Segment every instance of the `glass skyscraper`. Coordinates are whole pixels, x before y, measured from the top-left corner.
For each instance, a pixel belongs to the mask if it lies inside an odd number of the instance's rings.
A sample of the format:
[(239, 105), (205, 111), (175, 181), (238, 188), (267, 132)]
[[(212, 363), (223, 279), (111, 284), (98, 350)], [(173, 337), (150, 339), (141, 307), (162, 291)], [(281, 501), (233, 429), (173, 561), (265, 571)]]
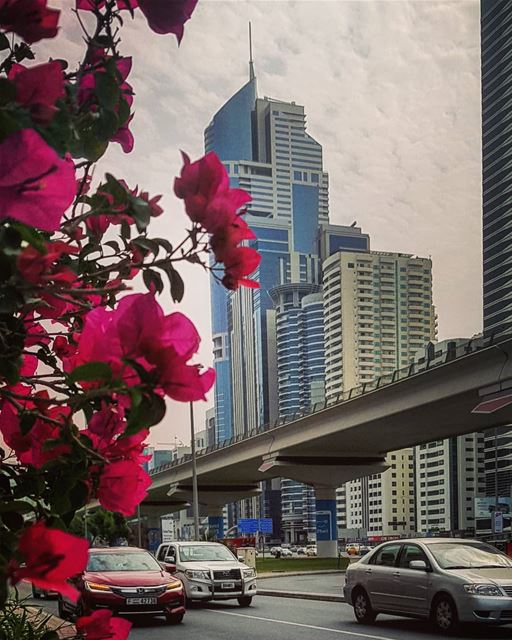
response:
[(483, 181), (483, 279), (484, 301), (484, 335), (512, 332), (512, 109), (510, 105), (510, 95), (512, 91), (512, 75), (509, 68), (512, 60), (512, 3), (507, 0), (481, 0), (481, 41), (482, 119)]
[[(512, 89), (512, 76), (510, 72), (510, 65), (512, 58), (512, 2), (505, 0), (481, 0), (481, 37), (483, 196), (483, 319), (484, 335), (498, 335), (512, 332), (512, 111), (510, 100)], [(485, 443), (486, 474), (487, 495), (512, 495), (512, 424), (498, 428), (497, 432), (486, 432)]]

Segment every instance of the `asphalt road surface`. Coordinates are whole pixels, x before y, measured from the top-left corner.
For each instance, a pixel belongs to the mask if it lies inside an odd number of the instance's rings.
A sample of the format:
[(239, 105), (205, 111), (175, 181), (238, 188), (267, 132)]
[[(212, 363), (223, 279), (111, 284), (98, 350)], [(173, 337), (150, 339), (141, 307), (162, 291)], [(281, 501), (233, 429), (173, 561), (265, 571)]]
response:
[[(255, 598), (250, 608), (240, 608), (237, 604), (225, 603), (205, 605), (188, 610), (182, 624), (168, 627), (163, 618), (136, 619), (129, 640), (236, 640), (426, 640), (439, 640), (440, 636), (433, 633), (426, 622), (380, 615), (375, 624), (367, 626), (356, 624), (351, 607), (345, 604), (261, 596)], [(473, 624), (456, 636), (460, 640), (511, 640), (512, 626), (493, 628)], [(46, 605), (54, 606), (53, 602), (47, 600)]]

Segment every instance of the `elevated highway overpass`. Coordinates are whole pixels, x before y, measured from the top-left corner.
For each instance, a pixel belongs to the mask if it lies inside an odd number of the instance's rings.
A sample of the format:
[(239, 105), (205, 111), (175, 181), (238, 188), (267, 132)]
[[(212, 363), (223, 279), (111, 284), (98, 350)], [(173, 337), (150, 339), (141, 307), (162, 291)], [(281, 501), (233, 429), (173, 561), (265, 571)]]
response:
[[(512, 393), (512, 336), (495, 343), (487, 339), (473, 340), (420, 365), (412, 365), (345, 393), (329, 402), (314, 406), (311, 412), (253, 430), (249, 433), (203, 451), (197, 455), (199, 500), (216, 514), (224, 504), (258, 493), (259, 481), (276, 477), (293, 479), (316, 487), (317, 503), (332, 512), (335, 496), (335, 488), (348, 481), (387, 469), (385, 457), (388, 452), (436, 440), (482, 430), (512, 422), (512, 404), (507, 404), (507, 396)], [(152, 484), (142, 508), (165, 513), (186, 507), (191, 502), (192, 482), (192, 464), (189, 455), (155, 469), (152, 473)]]

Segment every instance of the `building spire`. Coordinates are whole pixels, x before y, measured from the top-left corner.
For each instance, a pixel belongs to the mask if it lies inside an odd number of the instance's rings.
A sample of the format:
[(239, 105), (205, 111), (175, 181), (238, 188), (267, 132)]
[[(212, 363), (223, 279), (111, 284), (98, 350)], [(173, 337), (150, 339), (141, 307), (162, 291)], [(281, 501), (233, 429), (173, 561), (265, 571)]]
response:
[(252, 34), (251, 23), (249, 20), (249, 52), (250, 56), (249, 63), (249, 77), (250, 81), (255, 79), (254, 65), (253, 61), (252, 46)]

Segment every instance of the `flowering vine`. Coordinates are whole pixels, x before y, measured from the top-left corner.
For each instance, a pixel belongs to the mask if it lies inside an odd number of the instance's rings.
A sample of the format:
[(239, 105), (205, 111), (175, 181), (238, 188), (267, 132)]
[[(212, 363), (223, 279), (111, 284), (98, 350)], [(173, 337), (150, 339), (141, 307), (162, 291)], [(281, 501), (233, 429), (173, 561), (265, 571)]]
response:
[[(133, 60), (120, 52), (123, 20), (140, 12), (153, 32), (175, 35), (179, 43), (198, 0), (77, 0), (73, 10), (83, 30), (85, 45), (83, 59), (73, 70), (65, 59), (36, 62), (31, 44), (59, 35), (61, 12), (42, 0), (0, 0), (0, 437), (0, 608), (8, 598), (8, 588), (23, 579), (76, 600), (78, 594), (68, 579), (86, 568), (88, 542), (66, 532), (76, 512), (94, 499), (108, 510), (131, 516), (146, 495), (151, 480), (143, 468), (144, 450), (150, 431), (165, 415), (167, 403), (203, 400), (214, 383), (214, 371), (194, 362), (201, 340), (193, 323), (177, 309), (166, 315), (157, 298), (168, 290), (175, 305), (183, 299), (185, 284), (179, 272), (179, 262), (189, 261), (209, 271), (229, 289), (258, 286), (256, 271), (261, 257), (251, 245), (255, 237), (243, 217), (249, 194), (230, 187), (225, 168), (213, 152), (192, 163), (184, 153), (182, 172), (174, 181), (174, 194), (182, 201), (191, 223), (179, 245), (149, 234), (153, 217), (170, 215), (160, 206), (160, 198), (107, 173), (101, 180), (92, 179), (94, 166), (112, 142), (130, 154), (135, 142), (129, 125), (134, 117), (134, 89), (128, 80)], [(82, 638), (127, 638), (130, 624), (100, 610), (77, 620), (77, 631)], [(136, 282), (144, 285), (148, 293), (132, 293)]]

